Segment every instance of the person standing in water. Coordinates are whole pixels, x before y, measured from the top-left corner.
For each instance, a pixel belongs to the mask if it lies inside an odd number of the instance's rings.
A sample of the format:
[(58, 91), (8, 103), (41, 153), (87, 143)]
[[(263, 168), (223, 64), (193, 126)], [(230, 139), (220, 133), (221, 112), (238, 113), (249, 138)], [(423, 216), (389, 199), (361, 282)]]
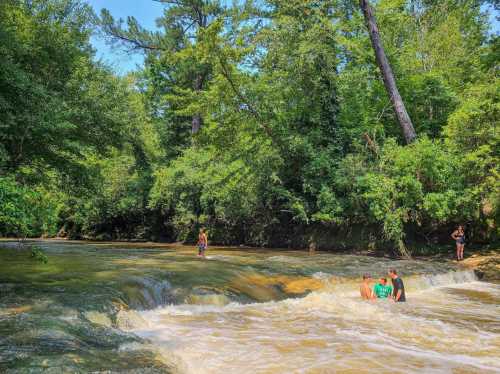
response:
[(395, 269), (391, 269), (388, 273), (389, 276), (392, 280), (393, 288), (392, 299), (396, 302), (404, 302), (406, 301), (404, 284), (401, 278), (398, 277), (397, 272)]
[(364, 274), (362, 283), (360, 286), (360, 293), (362, 298), (365, 299), (373, 299), (374, 297), (371, 288), (370, 284), (371, 280), (371, 276), (367, 274)]
[(455, 240), (456, 244), (456, 249), (457, 261), (463, 260), (463, 256), (465, 241), (465, 236), (464, 229), (462, 225), (459, 225), (457, 229), (452, 233), (451, 237)]
[(206, 232), (207, 231), (203, 228), (201, 228), (199, 232), (198, 241), (198, 256), (201, 257), (205, 258), (205, 252), (207, 248), (208, 244), (208, 240)]
[(376, 284), (373, 289), (373, 294), (378, 298), (387, 298), (391, 295), (392, 291), (392, 287), (388, 285), (387, 284), (387, 279), (385, 278), (380, 278), (379, 283)]

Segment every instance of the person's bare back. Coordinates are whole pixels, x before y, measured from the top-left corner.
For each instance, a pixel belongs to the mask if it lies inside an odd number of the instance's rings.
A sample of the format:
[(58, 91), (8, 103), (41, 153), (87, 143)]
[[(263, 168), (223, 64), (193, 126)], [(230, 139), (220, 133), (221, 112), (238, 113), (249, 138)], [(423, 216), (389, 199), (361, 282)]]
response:
[(361, 285), (360, 286), (360, 294), (363, 299), (372, 299), (373, 295), (372, 290), (370, 284), (371, 278), (369, 275), (365, 274), (364, 276), (363, 274), (363, 281)]

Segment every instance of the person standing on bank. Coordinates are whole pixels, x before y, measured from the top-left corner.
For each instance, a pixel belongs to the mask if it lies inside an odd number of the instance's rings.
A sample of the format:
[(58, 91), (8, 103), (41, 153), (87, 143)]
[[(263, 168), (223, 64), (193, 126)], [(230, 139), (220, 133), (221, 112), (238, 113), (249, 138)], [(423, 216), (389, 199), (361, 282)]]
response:
[(459, 261), (463, 260), (463, 256), (465, 241), (465, 236), (464, 229), (462, 225), (459, 225), (457, 229), (452, 233), (451, 237), (455, 240), (456, 244), (456, 247), (457, 261)]
[(198, 256), (201, 257), (205, 258), (205, 252), (207, 248), (208, 244), (208, 240), (206, 232), (204, 228), (201, 228), (199, 232), (198, 241)]
[(402, 279), (398, 277), (397, 272), (395, 269), (391, 269), (388, 273), (389, 276), (392, 280), (393, 288), (392, 299), (396, 302), (404, 302), (406, 301), (404, 284)]

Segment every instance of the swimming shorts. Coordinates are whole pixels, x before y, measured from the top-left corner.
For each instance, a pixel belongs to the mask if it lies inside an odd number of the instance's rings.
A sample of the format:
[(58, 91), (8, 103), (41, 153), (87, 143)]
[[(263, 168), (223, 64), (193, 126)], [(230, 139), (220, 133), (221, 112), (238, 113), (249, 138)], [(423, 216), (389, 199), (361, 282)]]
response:
[(198, 253), (199, 255), (204, 254), (204, 253), (206, 249), (206, 245), (204, 244), (199, 244), (198, 247)]

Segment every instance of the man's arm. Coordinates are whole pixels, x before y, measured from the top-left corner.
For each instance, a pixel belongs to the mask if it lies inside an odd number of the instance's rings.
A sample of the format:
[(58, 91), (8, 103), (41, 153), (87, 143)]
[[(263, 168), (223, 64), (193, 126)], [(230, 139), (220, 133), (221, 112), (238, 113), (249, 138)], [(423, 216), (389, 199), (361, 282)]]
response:
[(401, 289), (398, 289), (397, 293), (395, 297), (395, 301), (399, 301), (400, 297), (401, 297), (402, 291)]
[(371, 298), (369, 299), (375, 299), (376, 297), (376, 295), (373, 289), (369, 288), (370, 293), (369, 297)]

